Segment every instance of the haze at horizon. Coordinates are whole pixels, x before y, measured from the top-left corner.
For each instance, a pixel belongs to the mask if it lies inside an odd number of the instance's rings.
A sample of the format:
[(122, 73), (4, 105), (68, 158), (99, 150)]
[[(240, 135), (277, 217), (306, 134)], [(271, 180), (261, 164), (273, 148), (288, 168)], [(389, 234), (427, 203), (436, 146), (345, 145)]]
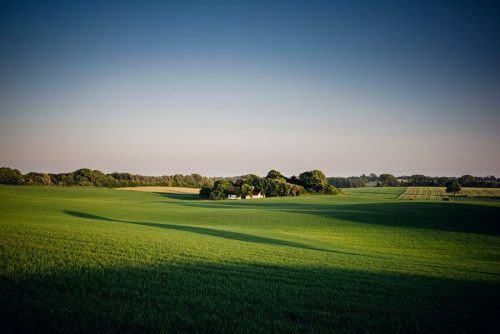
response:
[(85, 167), (111, 172), (123, 171), (149, 175), (200, 173), (209, 176), (225, 176), (252, 173), (263, 175), (270, 169), (277, 169), (288, 175), (319, 168), (332, 177), (374, 173), (445, 175), (500, 175), (499, 132), (500, 116), (500, 6), (494, 2), (431, 2), (273, 1), (267, 2), (171, 1), (145, 4), (139, 2), (79, 3), (1, 2), (0, 11), (0, 164), (28, 171), (63, 172)]

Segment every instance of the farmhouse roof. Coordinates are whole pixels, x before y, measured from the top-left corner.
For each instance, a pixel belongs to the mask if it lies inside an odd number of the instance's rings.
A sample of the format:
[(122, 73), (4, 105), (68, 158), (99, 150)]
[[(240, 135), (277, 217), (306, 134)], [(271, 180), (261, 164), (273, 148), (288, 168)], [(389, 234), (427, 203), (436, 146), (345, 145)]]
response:
[(238, 187), (230, 187), (232, 188), (228, 188), (227, 193), (229, 195), (238, 195), (240, 191), (240, 188)]

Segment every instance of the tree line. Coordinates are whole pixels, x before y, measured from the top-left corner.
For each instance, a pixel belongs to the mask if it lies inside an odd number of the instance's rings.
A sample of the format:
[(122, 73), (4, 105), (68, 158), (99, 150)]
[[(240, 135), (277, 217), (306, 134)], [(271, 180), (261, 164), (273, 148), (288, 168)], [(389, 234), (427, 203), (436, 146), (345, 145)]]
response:
[[(256, 190), (261, 190), (270, 196), (283, 196), (286, 192), (287, 196), (295, 196), (303, 192), (320, 192), (329, 191), (326, 186), (330, 185), (336, 188), (350, 188), (372, 186), (436, 186), (445, 187), (448, 181), (456, 179), (461, 187), (477, 187), (496, 188), (500, 187), (500, 179), (493, 176), (479, 177), (481, 176), (464, 175), (458, 178), (445, 176), (433, 177), (419, 174), (408, 176), (395, 176), (391, 174), (374, 174), (346, 177), (332, 177), (326, 178), (326, 185), (317, 186), (316, 190), (311, 187), (309, 182), (303, 181), (309, 177), (324, 180), (322, 171), (311, 171), (287, 178), (277, 171), (273, 170), (264, 178), (251, 174), (239, 177), (229, 178), (221, 178), (207, 177), (196, 174), (184, 175), (180, 174), (160, 176), (146, 176), (128, 173), (115, 173), (106, 174), (98, 170), (84, 168), (71, 172), (58, 174), (31, 172), (23, 175), (19, 170), (6, 167), (0, 167), (0, 184), (21, 185), (93, 186), (104, 187), (162, 186), (172, 186), (198, 188), (205, 186), (213, 186), (215, 181), (224, 179), (230, 183), (227, 187), (240, 187), (244, 183), (251, 185)], [(269, 185), (262, 185), (258, 182), (269, 183)], [(298, 188), (292, 186), (299, 186), (305, 189)], [(266, 179), (274, 181), (264, 181)]]
[(170, 176), (146, 176), (127, 173), (114, 173), (106, 174), (101, 171), (84, 168), (72, 172), (55, 174), (51, 173), (43, 173), (31, 172), (23, 175), (19, 170), (6, 167), (0, 167), (0, 184), (23, 185), (86, 186), (111, 187), (158, 186), (169, 186), (199, 188), (206, 184), (213, 182), (214, 178), (205, 177), (198, 174), (194, 174), (186, 175), (178, 174)]
[(259, 193), (267, 197), (298, 196), (305, 193), (326, 194), (339, 194), (342, 192), (333, 185), (329, 185), (326, 177), (323, 172), (317, 170), (307, 171), (302, 173), (298, 176), (286, 177), (276, 170), (272, 170), (264, 177), (260, 177), (256, 175), (252, 174), (245, 175), (238, 178), (224, 179), (217, 180), (212, 184), (208, 184), (202, 187), (200, 191), (200, 197), (207, 199), (216, 200), (224, 199), (231, 195), (235, 195), (244, 198)]
[(442, 176), (434, 177), (419, 174), (408, 176), (395, 176), (391, 174), (381, 174), (378, 176), (372, 172), (368, 177), (364, 174), (360, 176), (342, 177), (332, 177), (328, 178), (328, 183), (339, 188), (351, 188), (371, 186), (381, 186), (385, 187), (402, 186), (428, 186), (445, 187), (448, 182), (455, 179), (461, 187), (477, 187), (496, 188), (500, 187), (500, 179), (493, 176), (486, 176), (484, 177), (468, 175), (464, 175), (458, 178)]

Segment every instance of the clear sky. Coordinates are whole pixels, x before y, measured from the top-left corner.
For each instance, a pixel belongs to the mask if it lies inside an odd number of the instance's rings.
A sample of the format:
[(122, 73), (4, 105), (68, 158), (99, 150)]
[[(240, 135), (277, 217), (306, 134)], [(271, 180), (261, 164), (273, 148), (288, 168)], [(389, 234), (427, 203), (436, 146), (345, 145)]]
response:
[(396, 175), (421, 173), (429, 175), (500, 174), (500, 3), (496, 1), (253, 1), (184, 1), (89, 2), (63, 1), (0, 1), (0, 165), (17, 168), (24, 172), (35, 171), (63, 172), (86, 167), (108, 172), (121, 171), (152, 175), (196, 172), (208, 176), (225, 176), (252, 173), (262, 175), (272, 168), (289, 175), (312, 169), (322, 169), (329, 177), (389, 172)]

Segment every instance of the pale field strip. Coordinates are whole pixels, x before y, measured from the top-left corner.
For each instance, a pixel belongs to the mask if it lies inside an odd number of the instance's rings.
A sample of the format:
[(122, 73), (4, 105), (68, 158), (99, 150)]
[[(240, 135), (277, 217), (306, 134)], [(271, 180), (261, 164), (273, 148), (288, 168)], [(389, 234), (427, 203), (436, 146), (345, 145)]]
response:
[(138, 187), (129, 187), (115, 188), (119, 190), (124, 190), (144, 192), (160, 193), (181, 194), (199, 194), (200, 189), (195, 188), (179, 187), (174, 187), (154, 186), (142, 186)]
[[(417, 199), (426, 200), (441, 200), (446, 197), (453, 197), (453, 194), (447, 194), (444, 187), (408, 187), (405, 192), (401, 194), (398, 198), (405, 200)], [(500, 197), (500, 188), (462, 188), (461, 192), (456, 196), (467, 197)]]

